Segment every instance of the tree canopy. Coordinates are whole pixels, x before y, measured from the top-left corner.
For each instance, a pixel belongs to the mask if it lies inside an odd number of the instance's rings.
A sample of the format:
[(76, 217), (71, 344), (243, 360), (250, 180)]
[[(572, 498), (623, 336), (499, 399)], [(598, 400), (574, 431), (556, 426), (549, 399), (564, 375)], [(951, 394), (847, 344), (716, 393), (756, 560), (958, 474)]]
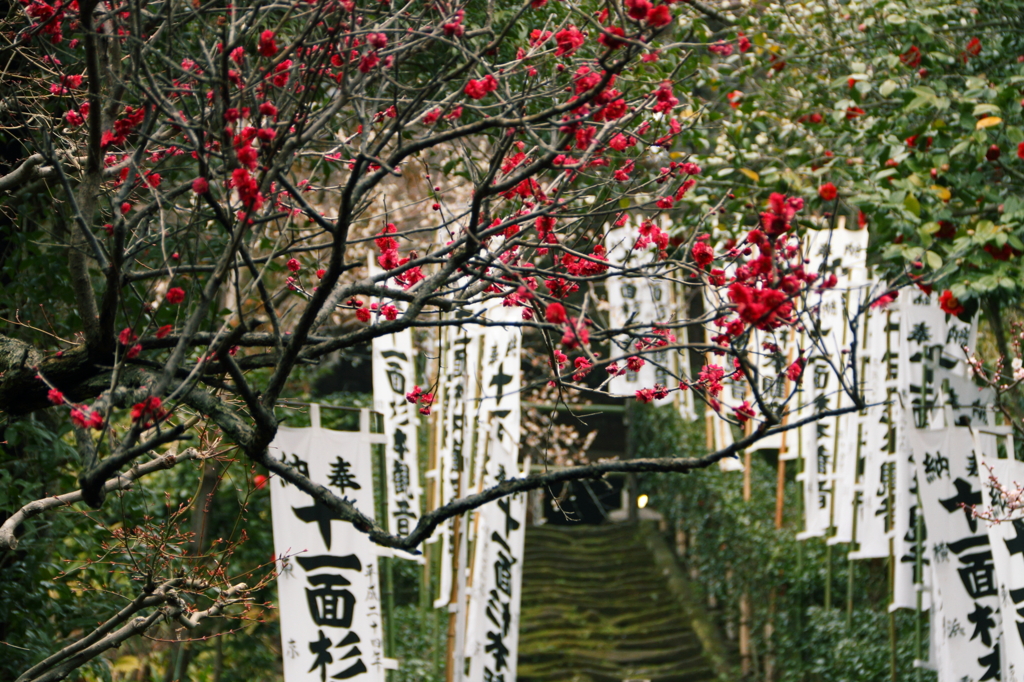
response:
[[(4, 638), (18, 649), (5, 671), (22, 680), (60, 680), (135, 636), (159, 630), (168, 640), (228, 613), (257, 622), (269, 612), (267, 537), (245, 542), (270, 513), (258, 492), (269, 475), (291, 482), (384, 546), (415, 550), (443, 520), (515, 492), (618, 471), (689, 472), (799, 424), (863, 407), (854, 344), (830, 365), (851, 402), (843, 408), (794, 417), (806, 357), (829, 351), (814, 334), (819, 299), (836, 281), (829, 261), (811, 267), (800, 238), (842, 214), (871, 234), (873, 260), (890, 278), (860, 312), (909, 284), (950, 290), (943, 305), (953, 315), (1019, 298), (1024, 206), (1020, 201), (1022, 39), (1018, 3), (755, 5), (717, 9), (702, 2), (411, 2), (364, 0), (115, 3), (21, 0), (5, 14), (0, 179), (0, 408), (2, 423), (0, 563), (25, 596), (3, 601)], [(450, 325), (493, 325), (487, 306), (514, 308), (534, 354), (527, 386), (564, 405), (610, 396), (609, 380), (665, 351), (707, 359), (631, 396), (646, 403), (689, 390), (741, 434), (733, 445), (710, 454), (590, 462), (508, 481), (425, 513), (407, 536), (390, 532), (373, 517), (268, 453), (288, 399), (308, 394), (311, 367), (365, 347), (373, 338), (412, 327), (428, 339)], [(606, 281), (626, 274), (666, 282), (681, 296), (668, 319), (615, 323), (608, 311)], [(749, 383), (751, 399), (726, 409), (719, 400), (726, 379)], [(408, 398), (430, 414), (436, 380), (428, 375)], [(806, 339), (793, 358), (784, 353), (797, 333)], [(628, 256), (611, 258), (613, 233)], [(213, 515), (223, 537), (203, 535)]]

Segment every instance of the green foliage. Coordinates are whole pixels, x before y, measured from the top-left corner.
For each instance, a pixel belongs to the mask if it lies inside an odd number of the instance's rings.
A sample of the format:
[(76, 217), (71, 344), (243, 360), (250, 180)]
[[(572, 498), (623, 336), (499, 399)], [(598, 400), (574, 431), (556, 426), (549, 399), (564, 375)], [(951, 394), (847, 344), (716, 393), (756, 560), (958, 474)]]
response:
[(394, 655), (400, 662), (400, 669), (392, 673), (389, 682), (442, 682), (445, 678), (444, 667), (447, 618), (442, 619), (443, 612), (431, 609), (424, 613), (417, 605), (403, 605), (396, 607), (392, 624), (395, 649)]
[[(704, 130), (693, 130), (692, 146), (700, 150), (710, 142), (706, 162), (713, 174), (728, 183), (736, 198), (727, 205), (734, 211), (775, 191), (804, 196), (813, 211), (845, 214), (851, 227), (862, 213), (870, 229), (872, 261), (890, 278), (908, 276), (950, 290), (963, 302), (989, 297), (1015, 302), (1024, 294), (1024, 271), (1018, 257), (1024, 250), (1024, 159), (1018, 158), (1018, 146), (1024, 139), (1020, 92), (1024, 77), (1024, 2), (892, 2), (869, 0), (838, 5), (772, 6), (738, 17), (737, 25), (709, 36), (736, 45), (739, 30), (752, 40), (751, 50), (726, 57), (699, 53), (699, 83), (717, 127), (714, 141)], [(830, 181), (840, 190), (839, 202), (821, 201), (816, 188)], [(741, 92), (729, 107), (725, 94)], [(732, 230), (725, 220), (719, 229)]]
[[(14, 679), (51, 652), (56, 651), (96, 626), (99, 615), (115, 613), (159, 565), (202, 570), (216, 561), (228, 574), (255, 586), (272, 570), (273, 549), (270, 518), (269, 489), (253, 490), (251, 472), (235, 460), (225, 459), (219, 466), (218, 492), (208, 504), (203, 534), (212, 554), (199, 558), (188, 557), (189, 526), (175, 512), (197, 495), (198, 462), (149, 475), (141, 486), (113, 495), (102, 510), (88, 513), (77, 507), (51, 511), (29, 520), (19, 530), (19, 549), (0, 557), (0, 641), (6, 642), (0, 661), (0, 679)], [(272, 582), (253, 594), (253, 604), (238, 618), (213, 620), (199, 634), (209, 638), (191, 643), (190, 679), (224, 682), (269, 682), (280, 677), (280, 638), (276, 612), (265, 604), (276, 600), (276, 585)], [(78, 455), (65, 439), (70, 426), (44, 412), (3, 424), (0, 442), (0, 509), (9, 510), (46, 495), (75, 489)], [(159, 627), (150, 633), (155, 641), (131, 640), (111, 658), (97, 658), (75, 672), (75, 680), (112, 680), (140, 670), (150, 675), (141, 679), (159, 679), (178, 656), (171, 627)], [(238, 543), (244, 531), (248, 539)]]
[[(752, 607), (753, 648), (761, 663), (768, 657), (774, 657), (779, 681), (788, 682), (811, 679), (823, 682), (876, 682), (889, 676), (888, 589), (886, 564), (880, 561), (850, 563), (844, 558), (845, 546), (831, 548), (831, 581), (829, 577), (830, 552), (821, 539), (798, 541), (795, 534), (802, 523), (795, 480), (786, 481), (785, 527), (777, 531), (774, 525), (776, 466), (760, 454), (752, 456), (751, 501), (743, 501), (742, 472), (722, 472), (716, 466), (684, 476), (659, 474), (646, 477), (640, 488), (651, 495), (651, 506), (665, 515), (671, 526), (686, 533), (688, 540), (684, 560), (705, 595), (716, 602), (722, 622), (732, 631), (739, 622), (740, 595), (748, 593)], [(635, 412), (638, 425), (638, 456), (698, 456), (705, 453), (702, 421), (685, 423), (671, 407), (657, 408), (645, 406)], [(896, 615), (898, 680), (910, 678), (915, 646), (913, 612)], [(852, 584), (852, 611), (847, 611), (847, 585)], [(831, 593), (832, 609), (824, 609), (827, 588)], [(767, 639), (764, 626), (772, 622), (773, 636)]]

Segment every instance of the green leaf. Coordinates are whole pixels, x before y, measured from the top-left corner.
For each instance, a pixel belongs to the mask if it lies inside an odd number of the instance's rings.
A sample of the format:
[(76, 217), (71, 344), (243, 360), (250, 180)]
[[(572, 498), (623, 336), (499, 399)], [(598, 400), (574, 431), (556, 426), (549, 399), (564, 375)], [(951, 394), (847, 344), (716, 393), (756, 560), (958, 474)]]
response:
[(892, 79), (886, 79), (879, 88), (880, 95), (887, 97), (898, 88), (898, 84)]
[(925, 262), (931, 269), (936, 270), (942, 267), (943, 261), (941, 257), (936, 253), (932, 251), (927, 251), (925, 254)]
[(912, 194), (909, 192), (904, 200), (904, 208), (916, 217), (919, 217), (921, 208), (918, 199)]
[(933, 98), (919, 97), (913, 99), (904, 109), (905, 112), (910, 112), (922, 107), (929, 105), (933, 100)]
[(950, 157), (953, 157), (961, 153), (970, 147), (971, 142), (970, 138), (957, 144), (951, 149), (950, 153)]

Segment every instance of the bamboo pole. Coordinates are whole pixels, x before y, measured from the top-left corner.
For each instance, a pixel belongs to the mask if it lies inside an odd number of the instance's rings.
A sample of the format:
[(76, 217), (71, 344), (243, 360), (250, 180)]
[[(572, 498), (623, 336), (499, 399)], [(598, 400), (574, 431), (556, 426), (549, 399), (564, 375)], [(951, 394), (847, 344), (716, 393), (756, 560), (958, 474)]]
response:
[[(784, 431), (781, 436), (778, 458), (778, 465), (776, 490), (775, 528), (780, 531), (783, 526), (786, 462), (783, 458), (788, 454), (788, 431)], [(791, 389), (791, 382), (787, 374), (784, 383), (783, 395), (789, 396)], [(791, 344), (787, 353), (787, 369), (793, 362), (793, 348)], [(788, 421), (788, 413), (782, 417), (782, 425), (786, 425)]]
[[(447, 682), (455, 682), (456, 633), (457, 627), (458, 603), (458, 586), (459, 582), (455, 577), (460, 568), (458, 561), (460, 551), (462, 516), (455, 516), (454, 525), (453, 569), (453, 578), (450, 592), (448, 626), (446, 640), (447, 644), (446, 653), (445, 678)], [(441, 556), (444, 562), (445, 557)]]
[[(888, 624), (890, 647), (890, 682), (897, 682), (896, 638), (895, 612), (892, 607), (895, 601), (895, 566), (896, 562), (895, 551), (895, 537), (891, 536), (889, 546), (889, 560), (888, 571), (890, 598)], [(893, 484), (894, 472), (890, 475), (889, 490), (889, 513), (894, 522), (893, 512), (894, 496)]]
[(783, 526), (784, 503), (786, 468), (786, 461), (781, 458), (786, 452), (786, 437), (788, 432), (783, 432), (781, 436), (776, 486), (775, 530), (781, 530)]
[[(741, 596), (739, 605), (740, 613), (739, 638), (739, 647), (741, 662), (741, 672), (744, 677), (750, 676), (752, 669), (751, 622), (751, 607), (749, 594), (745, 589)], [(752, 454), (748, 448), (744, 454), (743, 493), (743, 499), (745, 503), (749, 503), (751, 499), (752, 476), (751, 472), (752, 466)]]
[[(922, 623), (923, 607), (923, 545), (922, 536), (924, 531), (923, 522), (923, 514), (918, 513), (915, 518), (916, 556), (915, 566), (916, 608), (915, 631), (915, 677), (918, 682), (923, 682), (923, 667), (920, 663), (923, 659), (922, 655), (923, 643)], [(919, 509), (921, 508), (919, 499)]]

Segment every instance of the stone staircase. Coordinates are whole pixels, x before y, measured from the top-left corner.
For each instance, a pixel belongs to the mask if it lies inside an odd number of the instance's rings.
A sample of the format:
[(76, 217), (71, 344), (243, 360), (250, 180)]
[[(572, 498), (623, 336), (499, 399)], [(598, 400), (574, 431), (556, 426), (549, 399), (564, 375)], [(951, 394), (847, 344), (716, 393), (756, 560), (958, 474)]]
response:
[(710, 682), (718, 679), (703, 653), (701, 642), (691, 628), (634, 524), (616, 524), (597, 526), (542, 526), (529, 528), (526, 539), (518, 667), (518, 682), (623, 682), (629, 680), (657, 682)]

